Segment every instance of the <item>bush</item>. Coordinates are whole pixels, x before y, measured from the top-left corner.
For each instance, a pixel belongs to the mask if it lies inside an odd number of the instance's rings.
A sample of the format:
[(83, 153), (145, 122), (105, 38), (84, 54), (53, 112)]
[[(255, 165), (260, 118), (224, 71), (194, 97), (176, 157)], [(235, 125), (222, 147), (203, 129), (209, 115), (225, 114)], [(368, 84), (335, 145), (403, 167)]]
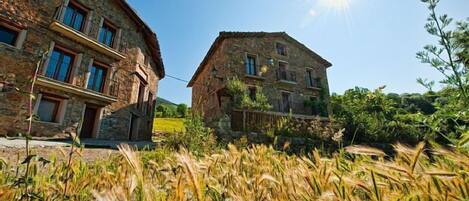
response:
[(216, 149), (217, 145), (216, 139), (212, 129), (205, 127), (203, 120), (199, 117), (192, 117), (184, 120), (185, 131), (184, 132), (168, 135), (166, 141), (166, 145), (176, 150), (182, 147), (190, 151), (196, 155), (201, 156), (205, 154), (212, 153)]
[(159, 118), (170, 118), (177, 117), (177, 112), (175, 107), (173, 107), (165, 105), (159, 105), (156, 109), (155, 116)]
[(177, 111), (177, 115), (178, 113), (179, 117), (184, 118), (187, 116), (188, 112), (188, 106), (185, 104), (179, 104), (176, 109)]
[(233, 98), (233, 107), (239, 109), (249, 109), (253, 110), (266, 111), (271, 109), (272, 107), (269, 102), (266, 96), (264, 95), (262, 87), (256, 87), (256, 93), (254, 99), (251, 98), (248, 93), (248, 89), (244, 82), (235, 77), (229, 80), (226, 87), (228, 92)]
[(378, 89), (372, 92), (366, 88), (357, 88), (348, 90), (342, 95), (332, 95), (331, 102), (333, 112), (333, 116), (345, 129), (346, 140), (350, 143), (391, 143), (398, 141), (409, 143), (415, 143), (424, 138), (423, 134), (419, 128), (419, 125), (408, 110), (408, 106), (396, 101), (402, 98), (393, 95), (387, 96), (381, 91), (385, 88)]

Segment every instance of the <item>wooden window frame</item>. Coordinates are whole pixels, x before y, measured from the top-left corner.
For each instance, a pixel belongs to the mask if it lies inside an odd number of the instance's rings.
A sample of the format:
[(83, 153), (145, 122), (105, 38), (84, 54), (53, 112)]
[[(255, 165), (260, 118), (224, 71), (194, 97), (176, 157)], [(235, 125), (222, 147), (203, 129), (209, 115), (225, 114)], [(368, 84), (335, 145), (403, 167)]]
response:
[(68, 98), (57, 95), (46, 93), (39, 93), (37, 101), (35, 104), (34, 111), (34, 115), (38, 115), (40, 104), (43, 99), (46, 99), (58, 102), (58, 104), (54, 110), (55, 110), (54, 115), (54, 121), (50, 122), (38, 120), (38, 122), (44, 123), (55, 124), (62, 124), (63, 120), (66, 111), (66, 106), (65, 106), (68, 99)]
[(11, 32), (15, 32), (16, 34), (14, 39), (13, 44), (6, 43), (4, 42), (0, 42), (2, 44), (4, 44), (12, 47), (16, 47), (18, 42), (18, 38), (19, 40), (21, 30), (13, 26), (10, 26), (6, 24), (0, 22), (0, 27), (2, 27), (6, 29)]
[(26, 27), (20, 25), (10, 21), (1, 17), (0, 18), (0, 26), (2, 26), (8, 29), (17, 33), (14, 44), (13, 45), (6, 43), (0, 42), (0, 44), (2, 44), (8, 47), (16, 48), (17, 49), (21, 49), (26, 39), (26, 34), (27, 32)]
[[(288, 56), (288, 48), (286, 44), (280, 42), (276, 42), (275, 45), (275, 50), (277, 55), (286, 56)], [(281, 52), (279, 52), (279, 45), (284, 47), (284, 53), (286, 54), (281, 54)]]
[[(103, 22), (100, 28), (99, 29), (98, 37), (97, 38), (99, 43), (103, 44), (111, 48), (116, 48), (115, 45), (116, 47), (117, 34), (119, 29), (118, 29), (116, 25), (109, 20), (105, 18), (103, 18)], [(109, 46), (105, 43), (104, 42), (99, 40), (101, 33), (101, 31), (103, 31), (104, 26), (111, 28), (113, 32), (113, 35), (111, 43)]]
[[(86, 14), (83, 16), (83, 20), (80, 26), (80, 27), (81, 28), (76, 31), (82, 32), (86, 31), (85, 30), (88, 17), (89, 14), (91, 9), (74, 0), (70, 0), (68, 4), (68, 5), (65, 6), (63, 12), (64, 12), (64, 16), (62, 20), (60, 21), (64, 24), (70, 27), (75, 30), (76, 30), (76, 29), (72, 27), (69, 25), (65, 24), (65, 15), (68, 7), (71, 6), (80, 10)], [(73, 19), (72, 22), (74, 21)]]
[[(90, 73), (89, 77), (88, 77), (86, 85), (86, 89), (88, 89), (99, 93), (103, 93), (103, 94), (107, 92), (106, 89), (108, 85), (108, 81), (109, 73), (111, 73), (110, 70), (111, 69), (110, 66), (98, 61), (94, 60), (90, 67), (91, 68), (90, 70), (94, 67), (106, 69), (106, 73), (104, 77), (103, 78), (103, 82), (101, 87), (99, 91), (95, 91), (94, 89), (89, 89), (88, 86), (90, 81), (91, 75), (92, 77), (91, 70)], [(96, 83), (96, 80), (93, 81)]]
[(307, 78), (306, 82), (307, 80), (306, 86), (312, 88), (310, 87), (314, 87), (314, 70), (309, 68), (306, 68), (306, 72), (305, 70)]
[[(259, 60), (257, 55), (255, 54), (245, 53), (245, 63), (244, 70), (246, 75), (253, 76), (258, 76), (258, 71), (257, 67), (258, 63)], [(248, 71), (248, 62), (249, 58), (253, 58), (254, 60), (254, 74), (250, 74)]]
[[(69, 69), (68, 70), (66, 79), (63, 82), (72, 84), (71, 83), (73, 82), (74, 78), (72, 78), (72, 73), (75, 69), (76, 62), (78, 55), (78, 53), (73, 50), (71, 50), (68, 48), (59, 44), (57, 44), (55, 43), (49, 58), (48, 59), (47, 66), (45, 66), (45, 69), (44, 74), (46, 77), (47, 71), (49, 67), (51, 58), (52, 58), (53, 51), (58, 50), (66, 53), (67, 54), (72, 55), (73, 57), (70, 63)], [(58, 81), (61, 81), (54, 78), (50, 78)]]

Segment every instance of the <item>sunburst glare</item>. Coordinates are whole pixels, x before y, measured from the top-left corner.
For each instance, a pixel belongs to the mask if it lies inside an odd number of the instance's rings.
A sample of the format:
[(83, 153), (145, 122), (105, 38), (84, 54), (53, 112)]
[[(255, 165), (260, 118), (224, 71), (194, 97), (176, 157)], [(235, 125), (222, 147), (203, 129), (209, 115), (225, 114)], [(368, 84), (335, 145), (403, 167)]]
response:
[(320, 0), (319, 2), (321, 6), (327, 7), (328, 8), (337, 10), (342, 11), (344, 11), (348, 9), (350, 4), (350, 0)]

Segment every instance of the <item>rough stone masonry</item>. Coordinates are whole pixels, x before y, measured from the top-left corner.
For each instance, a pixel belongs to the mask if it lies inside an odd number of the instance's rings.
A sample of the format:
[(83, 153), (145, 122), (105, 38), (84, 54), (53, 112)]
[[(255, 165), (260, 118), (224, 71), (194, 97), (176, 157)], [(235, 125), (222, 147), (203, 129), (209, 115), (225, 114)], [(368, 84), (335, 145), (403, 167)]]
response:
[(34, 114), (33, 129), (33, 136), (59, 137), (75, 131), (83, 138), (91, 138), (115, 140), (151, 140), (153, 111), (157, 93), (158, 81), (164, 77), (164, 68), (156, 35), (130, 7), (125, 0), (46, 0), (39, 1), (23, 0), (5, 0), (0, 2), (0, 85), (0, 135), (17, 135), (26, 131), (29, 111), (29, 92), (33, 76), (37, 66), (39, 67), (34, 91), (34, 99), (32, 110)]

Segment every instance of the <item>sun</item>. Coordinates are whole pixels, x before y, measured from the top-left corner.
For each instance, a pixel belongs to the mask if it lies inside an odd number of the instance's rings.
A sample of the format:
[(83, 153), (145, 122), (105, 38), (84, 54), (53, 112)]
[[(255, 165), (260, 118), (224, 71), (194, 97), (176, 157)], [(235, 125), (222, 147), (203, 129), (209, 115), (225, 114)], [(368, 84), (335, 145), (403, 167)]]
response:
[(320, 5), (321, 5), (328, 8), (338, 10), (347, 10), (350, 4), (350, 1), (352, 0), (321, 0), (319, 1)]

